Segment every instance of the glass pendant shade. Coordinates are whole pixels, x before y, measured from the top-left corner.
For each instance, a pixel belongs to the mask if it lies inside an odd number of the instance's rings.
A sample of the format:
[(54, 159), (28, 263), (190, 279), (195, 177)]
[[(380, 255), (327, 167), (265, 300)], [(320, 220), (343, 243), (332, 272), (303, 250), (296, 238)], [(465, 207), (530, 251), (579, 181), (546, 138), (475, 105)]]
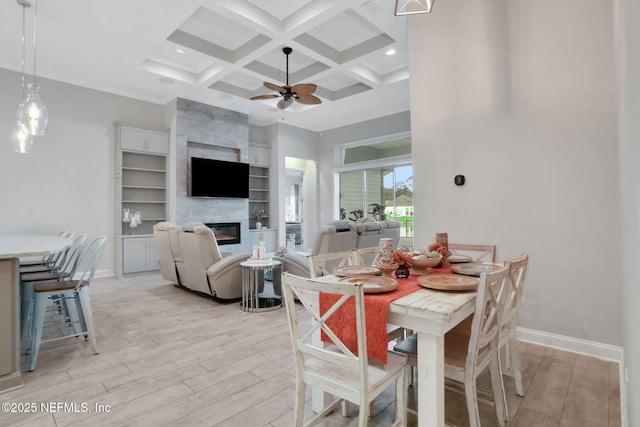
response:
[(14, 152), (22, 154), (31, 154), (33, 147), (33, 139), (27, 127), (24, 123), (18, 122), (12, 130), (11, 135), (11, 139), (13, 150)]
[(25, 100), (20, 105), (18, 111), (18, 123), (25, 123), (32, 136), (41, 136), (45, 135), (48, 122), (48, 113), (46, 108), (39, 95), (39, 86), (35, 84), (28, 84), (28, 94)]
[(435, 0), (396, 0), (395, 16), (399, 16), (415, 14), (424, 13), (430, 13)]

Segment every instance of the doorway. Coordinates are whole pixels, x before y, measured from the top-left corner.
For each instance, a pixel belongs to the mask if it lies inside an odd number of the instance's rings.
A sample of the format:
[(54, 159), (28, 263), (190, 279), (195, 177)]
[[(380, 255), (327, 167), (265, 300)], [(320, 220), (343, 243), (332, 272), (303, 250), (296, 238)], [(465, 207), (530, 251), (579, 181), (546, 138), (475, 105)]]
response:
[(286, 186), (285, 201), (285, 226), (287, 243), (293, 235), (295, 242), (295, 251), (301, 251), (303, 242), (302, 235), (303, 211), (302, 185), (303, 181), (303, 172), (291, 169), (287, 169), (285, 173), (285, 182)]

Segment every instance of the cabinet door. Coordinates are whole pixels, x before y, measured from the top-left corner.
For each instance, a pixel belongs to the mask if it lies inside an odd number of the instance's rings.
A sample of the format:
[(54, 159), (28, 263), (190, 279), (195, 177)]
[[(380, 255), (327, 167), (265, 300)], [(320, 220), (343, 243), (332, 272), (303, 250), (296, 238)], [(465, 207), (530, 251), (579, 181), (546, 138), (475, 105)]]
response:
[(163, 154), (168, 154), (169, 148), (169, 136), (167, 133), (158, 131), (148, 130), (146, 133), (146, 151)]
[(149, 247), (149, 238), (138, 238), (132, 239), (128, 238), (123, 240), (123, 273), (130, 273), (148, 271)]
[(271, 150), (267, 148), (255, 147), (249, 147), (249, 163), (253, 165), (270, 166), (271, 160)]
[(120, 137), (121, 149), (126, 150), (141, 151), (145, 151), (146, 141), (146, 131), (143, 129), (133, 127), (125, 126), (120, 126)]

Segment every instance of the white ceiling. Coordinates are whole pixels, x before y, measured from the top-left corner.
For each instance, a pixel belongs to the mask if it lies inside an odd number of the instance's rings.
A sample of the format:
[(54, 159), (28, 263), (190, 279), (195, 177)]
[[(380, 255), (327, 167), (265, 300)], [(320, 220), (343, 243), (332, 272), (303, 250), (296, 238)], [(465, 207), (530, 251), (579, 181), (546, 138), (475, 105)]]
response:
[[(47, 0), (38, 2), (37, 75), (47, 78), (161, 104), (181, 97), (248, 114), (252, 124), (264, 125), (283, 120), (293, 126), (319, 131), (409, 110), (409, 80), (405, 17), (394, 17), (395, 0), (119, 0), (97, 1), (75, 0)], [(249, 101), (250, 96), (273, 93), (261, 84), (265, 81), (280, 85), (285, 83), (285, 55), (281, 52), (284, 45), (294, 48), (289, 61), (290, 83), (317, 83), (322, 105), (304, 105), (296, 103), (284, 112), (275, 108), (277, 100)], [(6, 0), (0, 3), (0, 67), (20, 71), (21, 61), (22, 9), (15, 0)], [(27, 71), (31, 71), (32, 7), (27, 12)], [(384, 53), (392, 48), (397, 52), (392, 57)], [(46, 103), (46, 84), (40, 91)]]

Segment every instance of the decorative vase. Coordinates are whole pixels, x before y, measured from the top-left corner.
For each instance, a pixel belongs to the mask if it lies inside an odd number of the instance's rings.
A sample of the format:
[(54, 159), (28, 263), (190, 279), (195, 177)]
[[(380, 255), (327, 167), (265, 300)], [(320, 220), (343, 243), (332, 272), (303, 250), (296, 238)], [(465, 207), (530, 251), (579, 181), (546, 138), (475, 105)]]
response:
[(404, 265), (399, 265), (395, 272), (396, 277), (399, 278), (408, 278), (410, 274), (409, 268), (406, 265), (402, 264)]
[(383, 277), (392, 277), (391, 273), (397, 269), (398, 265), (396, 264), (391, 264), (385, 265), (380, 264), (375, 266), (382, 272)]

